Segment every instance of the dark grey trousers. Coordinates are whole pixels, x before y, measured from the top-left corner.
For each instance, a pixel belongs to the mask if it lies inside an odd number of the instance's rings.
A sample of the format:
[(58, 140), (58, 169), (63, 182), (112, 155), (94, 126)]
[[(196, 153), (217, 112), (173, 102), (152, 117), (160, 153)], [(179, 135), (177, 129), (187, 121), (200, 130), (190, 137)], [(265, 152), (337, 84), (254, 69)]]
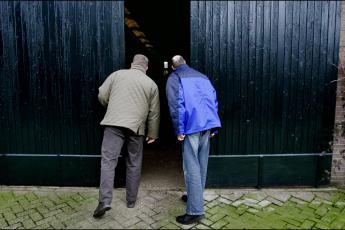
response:
[(128, 202), (132, 202), (136, 201), (140, 181), (143, 151), (143, 143), (144, 137), (135, 134), (135, 133), (128, 129), (120, 127), (111, 127), (105, 127), (102, 145), (101, 173), (99, 195), (99, 202), (103, 202), (104, 206), (110, 206), (112, 201), (115, 172), (115, 168), (117, 165), (121, 150), (124, 144), (126, 144), (128, 153), (126, 156), (126, 199)]

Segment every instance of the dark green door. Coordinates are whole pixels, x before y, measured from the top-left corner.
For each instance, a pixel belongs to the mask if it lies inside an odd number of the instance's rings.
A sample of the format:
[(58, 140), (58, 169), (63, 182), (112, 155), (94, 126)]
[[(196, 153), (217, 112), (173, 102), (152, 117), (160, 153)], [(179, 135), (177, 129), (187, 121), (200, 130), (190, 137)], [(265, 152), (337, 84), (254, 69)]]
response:
[(217, 89), (219, 101), (219, 111), (222, 121), (222, 129), (217, 139), (213, 141), (207, 182), (209, 186), (261, 186), (296, 185), (313, 185), (328, 184), (330, 179), (331, 157), (329, 142), (332, 141), (332, 132), (334, 120), (336, 84), (331, 82), (337, 78), (337, 68), (339, 49), (340, 11), (341, 1), (191, 1), (191, 60), (192, 66), (208, 75)]
[[(1, 1), (0, 6), (0, 174), (0, 184), (73, 185), (97, 185), (99, 180), (100, 160), (100, 149), (102, 134), (102, 130), (99, 125), (105, 110), (100, 106), (97, 100), (98, 88), (108, 74), (124, 66), (124, 5), (122, 1)], [(124, 177), (118, 174), (118, 184), (124, 183)], [(122, 172), (122, 168), (118, 167), (118, 171)]]

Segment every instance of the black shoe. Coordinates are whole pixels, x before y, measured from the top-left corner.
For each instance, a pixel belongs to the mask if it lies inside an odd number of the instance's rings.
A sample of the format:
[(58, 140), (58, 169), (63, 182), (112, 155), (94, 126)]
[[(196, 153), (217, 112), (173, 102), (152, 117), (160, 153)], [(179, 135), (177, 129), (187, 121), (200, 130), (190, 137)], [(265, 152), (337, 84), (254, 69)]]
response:
[(127, 202), (127, 208), (134, 208), (135, 206), (135, 201), (133, 202)]
[(188, 199), (187, 195), (182, 195), (181, 200), (186, 203)]
[(96, 218), (102, 217), (105, 213), (107, 211), (111, 209), (111, 207), (107, 206), (106, 206), (102, 203), (100, 202), (97, 207), (95, 211), (94, 212), (93, 217)]
[(198, 220), (202, 220), (204, 217), (204, 215), (194, 215), (184, 214), (186, 215), (178, 216), (176, 217), (176, 221), (181, 224), (187, 225), (200, 221)]

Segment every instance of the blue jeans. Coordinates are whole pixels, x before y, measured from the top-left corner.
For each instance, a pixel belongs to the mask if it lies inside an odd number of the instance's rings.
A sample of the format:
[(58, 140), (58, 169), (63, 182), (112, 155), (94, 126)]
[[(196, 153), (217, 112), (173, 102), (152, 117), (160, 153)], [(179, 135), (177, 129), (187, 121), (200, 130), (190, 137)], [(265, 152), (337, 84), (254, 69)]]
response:
[(203, 194), (205, 186), (209, 153), (210, 145), (210, 131), (208, 130), (204, 131), (188, 135), (187, 134), (183, 143), (183, 168), (186, 187), (188, 197), (186, 213), (190, 215), (200, 215), (204, 214), (204, 203)]

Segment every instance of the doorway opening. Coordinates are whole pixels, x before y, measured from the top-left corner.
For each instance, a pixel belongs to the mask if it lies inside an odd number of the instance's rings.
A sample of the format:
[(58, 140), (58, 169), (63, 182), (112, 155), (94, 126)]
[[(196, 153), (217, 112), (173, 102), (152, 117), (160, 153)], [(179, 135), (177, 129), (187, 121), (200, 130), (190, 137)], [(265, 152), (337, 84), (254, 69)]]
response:
[(184, 186), (182, 163), (181, 145), (177, 141), (173, 130), (165, 94), (165, 87), (168, 75), (164, 69), (164, 62), (168, 62), (169, 70), (169, 74), (171, 71), (171, 58), (178, 54), (183, 56), (189, 64), (190, 57), (190, 2), (185, 0), (163, 1), (134, 1), (126, 0), (125, 3), (125, 44), (126, 68), (129, 68), (132, 61), (133, 56), (138, 53), (146, 55), (149, 59), (149, 67), (147, 75), (153, 79), (159, 88), (161, 107), (160, 136), (153, 145), (144, 145), (144, 155), (141, 182), (141, 187), (179, 188)]

